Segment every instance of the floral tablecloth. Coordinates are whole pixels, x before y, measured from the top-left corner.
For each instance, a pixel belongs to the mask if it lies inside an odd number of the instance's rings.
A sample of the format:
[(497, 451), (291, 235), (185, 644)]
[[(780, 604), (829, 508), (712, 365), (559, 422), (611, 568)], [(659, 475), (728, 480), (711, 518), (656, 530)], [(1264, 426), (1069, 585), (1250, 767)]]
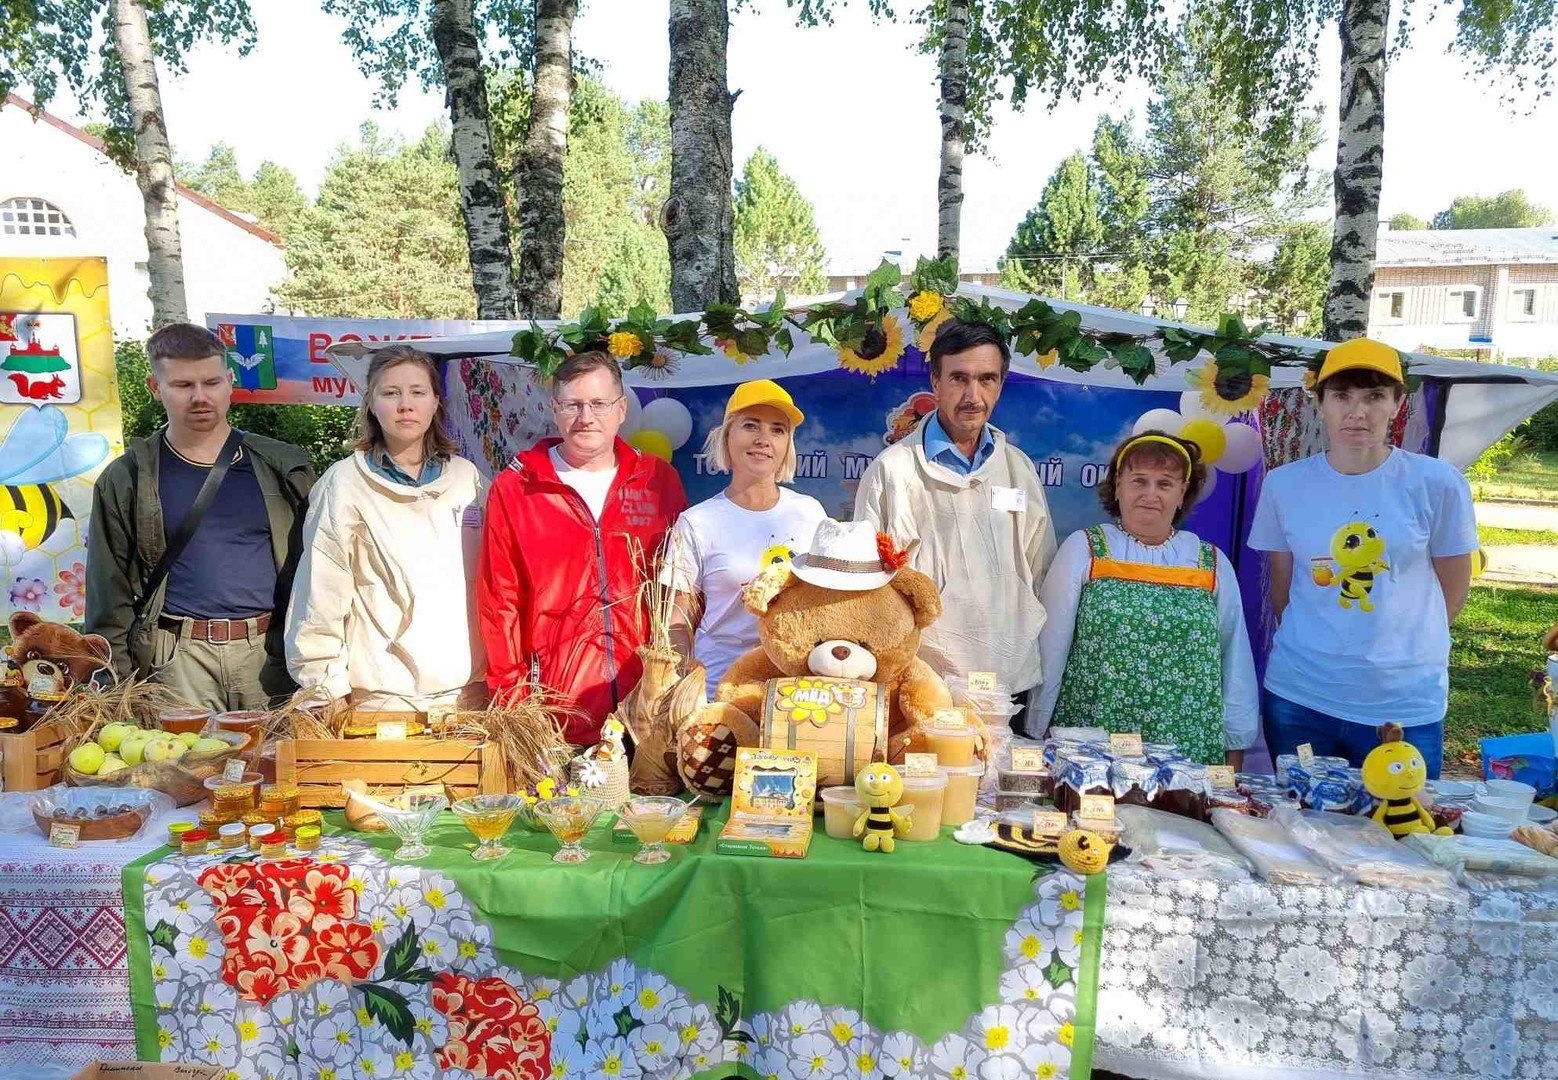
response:
[(1136, 1077), (1257, 1080), (1317, 1080), (1322, 1077), (1509, 1078), (1548, 1080), (1558, 1076), (1558, 895), (1479, 888), (1461, 905), (1413, 894), (1343, 886), (1320, 888), (1166, 879), (1122, 870), (1111, 874), (1100, 981), (1095, 1063)]
[(552, 864), (552, 839), (511, 833), (515, 852), (492, 864), (472, 861), (469, 836), (455, 823), (434, 827), (432, 857), (404, 866), (387, 857), (392, 841), (332, 837), (312, 856), (274, 862), (169, 856), (126, 869), (127, 917), (138, 1044), (142, 1058), (214, 1063), (239, 1080), (469, 1077), (503, 1078), (784, 1076), (795, 1080), (891, 1077), (1085, 1078), (1090, 1069), (1092, 1004), (1105, 883), (1041, 869), (1011, 855), (956, 844), (904, 845), (888, 856), (817, 836), (805, 861), (714, 854), (715, 819), (693, 845), (659, 867), (633, 865), (633, 850), (598, 828), (587, 841), (595, 856), (581, 867)]
[(161, 844), (158, 834), (147, 840), (88, 844), (76, 849), (51, 848), (29, 825), (26, 832), (0, 832), (0, 1077), (33, 1080), (49, 1076), (69, 1076), (94, 1059), (135, 1058), (135, 1048), (127, 970), (121, 877), (125, 866)]

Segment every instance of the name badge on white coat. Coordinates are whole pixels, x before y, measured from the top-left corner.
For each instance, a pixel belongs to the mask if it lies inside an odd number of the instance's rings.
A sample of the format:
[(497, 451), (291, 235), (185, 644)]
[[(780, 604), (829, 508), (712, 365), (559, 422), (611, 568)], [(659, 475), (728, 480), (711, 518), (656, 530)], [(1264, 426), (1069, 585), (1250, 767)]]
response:
[(994, 510), (1016, 513), (1023, 513), (1026, 509), (1026, 492), (1021, 489), (991, 485), (991, 505)]

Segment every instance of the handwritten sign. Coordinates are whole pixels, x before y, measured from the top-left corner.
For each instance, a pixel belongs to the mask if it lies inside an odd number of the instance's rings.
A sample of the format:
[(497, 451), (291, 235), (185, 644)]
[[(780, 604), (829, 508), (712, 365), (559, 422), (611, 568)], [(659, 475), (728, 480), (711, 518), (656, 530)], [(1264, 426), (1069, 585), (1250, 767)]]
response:
[(1208, 778), (1211, 785), (1214, 789), (1233, 789), (1236, 785), (1235, 769), (1231, 766), (1225, 765), (1218, 766), (1214, 765), (1208, 767)]
[(950, 729), (960, 729), (967, 727), (967, 717), (962, 710), (954, 708), (936, 710), (932, 718), (932, 726)]
[(383, 740), (403, 740), (407, 739), (408, 726), (405, 721), (377, 721), (376, 726), (376, 739)]
[(1138, 733), (1112, 733), (1110, 737), (1110, 751), (1113, 756), (1141, 756), (1143, 752), (1142, 736)]
[(976, 671), (968, 673), (967, 680), (968, 691), (973, 692), (994, 693), (998, 691), (997, 678), (995, 672)]
[(56, 822), (51, 825), (49, 837), (49, 843), (52, 847), (73, 849), (79, 846), (81, 828), (80, 825)]
[(1011, 751), (1011, 770), (1017, 772), (1027, 772), (1044, 773), (1048, 771), (1043, 758), (1043, 752), (1041, 748), (1027, 747), (1019, 748), (1013, 747)]
[(1062, 811), (1042, 810), (1033, 811), (1032, 832), (1034, 836), (1058, 837), (1065, 829), (1067, 821), (1066, 815)]
[(904, 771), (907, 776), (929, 776), (936, 775), (938, 766), (937, 755), (932, 753), (907, 753), (904, 759)]
[(1089, 822), (1113, 823), (1115, 819), (1115, 796), (1103, 794), (1085, 794), (1080, 796), (1080, 804), (1077, 817), (1082, 821)]
[(244, 776), (246, 762), (240, 757), (234, 757), (225, 762), (223, 768), (223, 778), (225, 782), (236, 783), (241, 782)]
[(1307, 771), (1314, 767), (1315, 756), (1311, 743), (1299, 744), (1296, 751), (1298, 760), (1301, 767)]

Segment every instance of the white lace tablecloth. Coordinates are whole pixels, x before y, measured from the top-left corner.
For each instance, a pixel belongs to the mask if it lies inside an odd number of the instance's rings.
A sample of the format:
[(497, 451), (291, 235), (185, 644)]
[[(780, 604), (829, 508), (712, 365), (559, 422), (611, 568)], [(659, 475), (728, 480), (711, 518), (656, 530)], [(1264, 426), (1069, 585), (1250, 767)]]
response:
[(1150, 1080), (1318, 1080), (1323, 1077), (1430, 1080), (1485, 1078), (1558, 1079), (1558, 889), (1542, 893), (1477, 890), (1460, 906), (1414, 894), (1346, 886), (1319, 888), (1271, 886), (1258, 882), (1174, 881), (1133, 870), (1111, 871), (1102, 955), (1095, 1066)]
[[(27, 1080), (68, 1077), (95, 1059), (134, 1059), (135, 1048), (128, 982), (121, 874), (123, 867), (164, 842), (167, 820), (194, 818), (192, 809), (149, 823), (141, 838), (127, 841), (87, 843), (76, 849), (51, 848), (32, 826), (0, 832), (0, 1078)], [(12, 794), (0, 797), (7, 804), (23, 796)], [(0, 817), (18, 820), (0, 808)]]

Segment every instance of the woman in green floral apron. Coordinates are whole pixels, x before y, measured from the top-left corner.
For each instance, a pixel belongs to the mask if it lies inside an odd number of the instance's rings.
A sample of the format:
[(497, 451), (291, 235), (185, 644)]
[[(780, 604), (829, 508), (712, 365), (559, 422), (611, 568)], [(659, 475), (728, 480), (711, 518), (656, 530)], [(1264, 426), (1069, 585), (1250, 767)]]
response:
[(1100, 727), (1112, 732), (1137, 732), (1148, 742), (1172, 742), (1195, 761), (1242, 766), (1243, 752), (1256, 741), (1259, 717), (1258, 687), (1236, 577), (1226, 557), (1210, 544), (1178, 528), (1205, 484), (1206, 471), (1195, 443), (1150, 430), (1126, 439), (1112, 455), (1110, 473), (1098, 489), (1105, 511), (1117, 520), (1074, 533), (1062, 544), (1047, 573), (1041, 595), (1048, 617), (1039, 641), (1044, 682), (1026, 726), (1036, 735), (1051, 727)]

